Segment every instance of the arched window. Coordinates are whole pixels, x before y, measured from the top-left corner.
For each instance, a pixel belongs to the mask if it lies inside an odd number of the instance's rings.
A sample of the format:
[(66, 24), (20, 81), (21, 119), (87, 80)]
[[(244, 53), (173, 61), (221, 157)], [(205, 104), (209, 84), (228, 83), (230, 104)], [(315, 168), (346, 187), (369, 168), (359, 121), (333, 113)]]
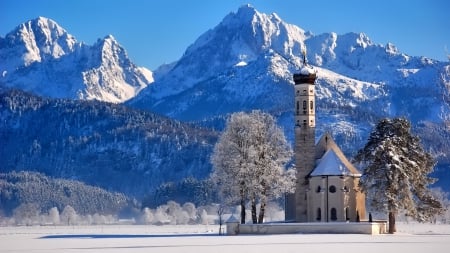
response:
[(310, 110), (313, 110), (313, 101), (310, 101)]
[(331, 219), (332, 221), (336, 221), (337, 219), (337, 212), (336, 208), (331, 208)]
[(336, 191), (336, 187), (333, 185), (332, 184), (329, 188), (329, 192), (331, 193), (335, 193)]
[(303, 109), (306, 110), (307, 108), (307, 102), (305, 101), (303, 101)]
[(317, 221), (321, 221), (321, 208), (318, 208), (317, 211), (316, 219)]
[(296, 110), (296, 114), (299, 115), (300, 113), (300, 106), (299, 101), (297, 101)]
[(322, 190), (320, 185), (319, 185), (316, 190), (317, 193), (320, 193), (321, 191)]
[(350, 220), (349, 213), (349, 207), (346, 207), (345, 210), (345, 220), (348, 221)]

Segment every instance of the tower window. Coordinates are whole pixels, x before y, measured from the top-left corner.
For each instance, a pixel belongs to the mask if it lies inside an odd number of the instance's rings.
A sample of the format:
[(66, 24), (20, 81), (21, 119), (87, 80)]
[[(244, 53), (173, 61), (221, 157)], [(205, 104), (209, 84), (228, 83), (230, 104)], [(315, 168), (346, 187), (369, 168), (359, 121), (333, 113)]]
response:
[(320, 185), (319, 185), (316, 190), (317, 193), (320, 193), (321, 191), (322, 190)]
[(300, 105), (298, 100), (297, 102), (296, 109), (297, 115), (301, 114), (300, 113)]
[(310, 110), (313, 110), (313, 101), (310, 101)]
[(318, 208), (317, 211), (317, 215), (316, 220), (319, 221), (321, 220), (321, 208)]
[(306, 110), (307, 108), (307, 102), (305, 101), (303, 101), (303, 110)]
[(332, 184), (329, 188), (329, 192), (331, 193), (335, 193), (336, 191), (336, 187), (333, 185)]
[(336, 221), (337, 219), (337, 212), (336, 208), (331, 208), (331, 219), (332, 221)]

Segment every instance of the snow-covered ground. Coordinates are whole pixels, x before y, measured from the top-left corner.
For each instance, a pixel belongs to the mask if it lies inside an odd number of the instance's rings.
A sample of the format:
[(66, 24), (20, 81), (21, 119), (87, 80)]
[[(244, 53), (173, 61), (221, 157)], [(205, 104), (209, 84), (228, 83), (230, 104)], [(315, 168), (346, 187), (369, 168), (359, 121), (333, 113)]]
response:
[(410, 253), (414, 252), (429, 253), (450, 252), (450, 225), (411, 224), (399, 223), (397, 228), (399, 232), (393, 235), (327, 234), (306, 234), (242, 236), (218, 236), (219, 227), (214, 225), (165, 226), (112, 225), (98, 226), (52, 227), (0, 227), (0, 252), (141, 252), (181, 252), (185, 253), (192, 252), (200, 253), (205, 252), (243, 252), (248, 253), (255, 252), (259, 253), (272, 252), (282, 253), (287, 252), (343, 252), (386, 253), (390, 252), (403, 253)]

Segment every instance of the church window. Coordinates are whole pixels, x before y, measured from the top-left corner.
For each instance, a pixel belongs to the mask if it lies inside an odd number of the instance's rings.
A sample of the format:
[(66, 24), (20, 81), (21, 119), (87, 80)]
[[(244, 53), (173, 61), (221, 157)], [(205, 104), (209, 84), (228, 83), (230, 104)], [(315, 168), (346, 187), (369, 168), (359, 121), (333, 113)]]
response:
[(349, 190), (347, 186), (344, 186), (342, 189), (343, 192), (349, 192)]
[(321, 208), (318, 208), (317, 211), (317, 215), (316, 219), (317, 221), (321, 221)]
[(331, 208), (331, 219), (332, 221), (336, 221), (337, 219), (337, 212), (336, 208), (332, 207), (334, 208)]
[(336, 187), (333, 185), (332, 184), (329, 188), (329, 192), (331, 193), (335, 193), (336, 191)]
[(317, 193), (320, 193), (321, 191), (322, 190), (320, 185), (319, 185), (316, 190)]

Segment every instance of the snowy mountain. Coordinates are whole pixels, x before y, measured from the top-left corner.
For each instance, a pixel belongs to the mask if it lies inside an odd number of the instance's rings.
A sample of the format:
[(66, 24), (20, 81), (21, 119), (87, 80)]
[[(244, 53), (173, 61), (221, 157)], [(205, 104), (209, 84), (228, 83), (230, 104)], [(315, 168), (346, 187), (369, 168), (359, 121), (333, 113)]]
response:
[[(262, 109), (276, 115), (289, 137), (293, 139), (293, 73), (298, 72), (301, 65), (302, 48), (306, 46), (309, 63), (315, 67), (318, 72), (316, 87), (318, 136), (326, 130), (331, 131), (346, 153), (351, 156), (364, 144), (375, 122), (382, 117), (406, 116), (412, 121), (421, 136), (431, 136), (430, 129), (442, 129), (432, 132), (440, 135), (432, 139), (425, 140), (427, 147), (433, 150), (443, 164), (449, 164), (450, 154), (447, 143), (438, 147), (431, 145), (435, 139), (443, 139), (450, 143), (448, 131), (450, 108), (450, 64), (423, 57), (414, 57), (403, 54), (392, 44), (383, 45), (375, 44), (363, 33), (350, 33), (342, 35), (331, 33), (315, 35), (285, 22), (276, 14), (264, 14), (247, 5), (225, 17), (220, 24), (203, 34), (187, 49), (182, 57), (163, 75), (159, 75), (154, 83), (128, 102), (132, 106), (157, 112), (182, 120), (201, 122), (205, 125), (229, 113), (243, 110)], [(428, 123), (432, 128), (420, 127)]]
[(40, 17), (20, 25), (14, 30), (7, 34), (4, 38), (0, 37), (0, 86), (19, 88), (39, 95), (58, 98), (85, 99), (92, 99), (109, 102), (120, 103), (132, 98), (153, 81), (152, 72), (144, 68), (135, 66), (128, 57), (126, 52), (111, 35), (97, 41), (94, 45), (90, 46), (77, 42), (75, 38), (51, 19)]
[[(294, 96), (292, 75), (300, 70), (301, 64), (302, 48), (307, 47), (308, 62), (319, 72), (316, 84), (317, 118), (317, 137), (329, 130), (348, 157), (352, 157), (365, 143), (369, 134), (377, 120), (383, 117), (406, 116), (413, 122), (413, 131), (419, 134), (427, 149), (437, 156), (439, 161), (436, 176), (441, 178), (439, 185), (449, 187), (450, 175), (450, 64), (423, 57), (415, 57), (402, 54), (393, 44), (381, 45), (372, 42), (365, 34), (351, 33), (340, 35), (329, 33), (317, 35), (285, 22), (278, 15), (261, 13), (250, 6), (243, 6), (237, 12), (228, 14), (217, 26), (206, 32), (195, 41), (178, 61), (162, 66), (153, 73), (132, 63), (125, 51), (112, 36), (108, 36), (89, 46), (79, 42), (53, 21), (41, 18), (24, 23), (0, 40), (0, 140), (4, 149), (0, 149), (0, 172), (31, 169), (56, 177), (77, 179), (85, 183), (141, 197), (156, 188), (168, 196), (173, 196), (173, 189), (186, 189), (182, 183), (178, 186), (160, 185), (167, 182), (178, 182), (190, 177), (201, 179), (207, 176), (211, 168), (209, 157), (218, 133), (175, 120), (193, 122), (199, 125), (222, 129), (226, 116), (233, 112), (260, 109), (275, 115), (289, 138), (293, 140), (293, 122)], [(8, 91), (11, 87), (58, 99), (42, 98), (19, 91)], [(77, 99), (121, 103), (139, 109), (135, 110), (123, 106)], [(165, 115), (176, 120), (159, 116), (153, 112)]]

